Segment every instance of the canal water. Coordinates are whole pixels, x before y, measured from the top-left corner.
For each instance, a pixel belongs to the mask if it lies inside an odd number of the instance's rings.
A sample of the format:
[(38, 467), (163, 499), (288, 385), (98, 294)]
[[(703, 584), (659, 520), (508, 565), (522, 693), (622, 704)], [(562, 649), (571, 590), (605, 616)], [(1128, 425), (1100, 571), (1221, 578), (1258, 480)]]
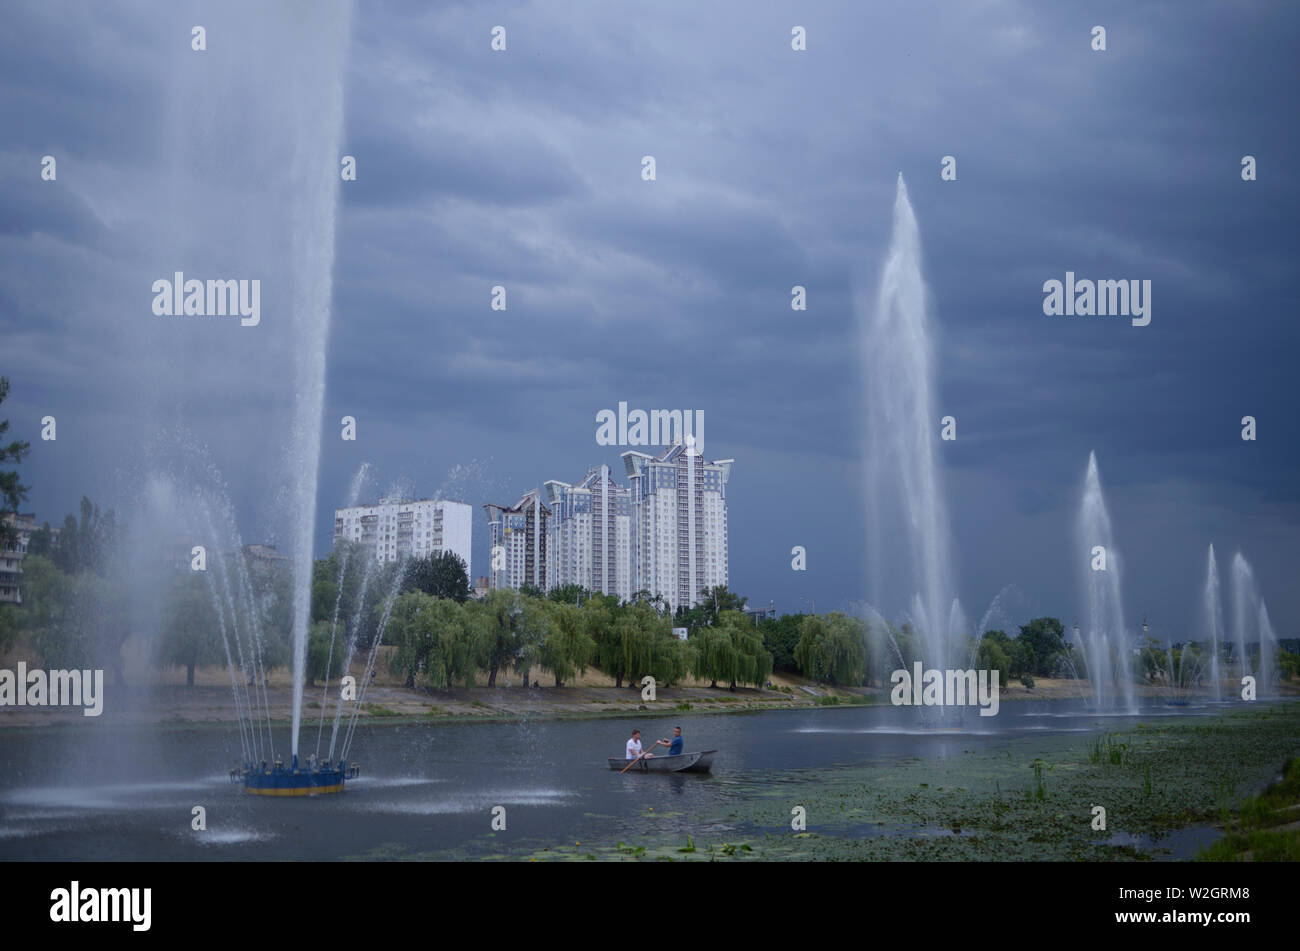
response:
[[(957, 722), (923, 721), (915, 708), (877, 706), (713, 715), (685, 713), (673, 718), (433, 724), (406, 723), (360, 726), (352, 751), (362, 773), (343, 794), (291, 800), (244, 796), (227, 774), (239, 759), (238, 735), (232, 726), (13, 730), (0, 735), (0, 860), (317, 860), (520, 856), (548, 846), (634, 841), (642, 835), (706, 836), (728, 831), (718, 820), (705, 820), (776, 782), (799, 783), (801, 772), (917, 758), (941, 758), (1035, 734), (1113, 732), (1159, 717), (1195, 717), (1222, 712), (1222, 706), (1147, 707), (1136, 717), (1102, 717), (1062, 702), (1005, 703), (996, 717), (965, 716)], [(620, 756), (632, 727), (640, 727), (646, 745), (671, 734), (673, 725), (682, 725), (687, 750), (718, 749), (712, 775), (619, 774), (608, 768), (607, 757)], [(194, 807), (203, 807), (206, 830), (194, 830)]]

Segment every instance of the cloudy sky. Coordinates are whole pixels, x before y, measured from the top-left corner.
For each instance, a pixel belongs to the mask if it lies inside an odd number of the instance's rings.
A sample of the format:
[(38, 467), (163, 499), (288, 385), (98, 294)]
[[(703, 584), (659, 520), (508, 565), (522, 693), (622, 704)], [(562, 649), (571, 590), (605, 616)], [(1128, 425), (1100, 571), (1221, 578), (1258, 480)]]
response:
[[(573, 481), (620, 451), (595, 444), (595, 413), (618, 406), (703, 410), (707, 457), (736, 459), (728, 492), (732, 588), (782, 611), (843, 608), (868, 594), (862, 438), (861, 302), (875, 299), (900, 171), (917, 212), (937, 342), (939, 410), (957, 419), (957, 439), (940, 447), (960, 598), (975, 619), (1008, 583), (1020, 613), (1079, 614), (1074, 527), (1088, 452), (1096, 450), (1120, 552), (1129, 621), (1175, 637), (1197, 626), (1207, 544), (1250, 558), (1281, 636), (1295, 636), (1300, 615), (1300, 428), (1296, 420), (1296, 69), (1300, 13), (1286, 3), (770, 2), (363, 3), (349, 15), (330, 4), (52, 3), (10, 4), (0, 36), (0, 365), (13, 389), (0, 414), (34, 447), (22, 470), (36, 514), (55, 523), (85, 495), (129, 510), (147, 471), (199, 468), (226, 486), (245, 540), (283, 543), (296, 356), (314, 346), (288, 318), (308, 260), (335, 250), (315, 549), (328, 551), (333, 513), (362, 461), (376, 467), (372, 495), (397, 485), (424, 497), (441, 492), (476, 506), (475, 575), (488, 564), (484, 502), (509, 503), (549, 478)], [(151, 283), (179, 269), (197, 278), (261, 278), (262, 324), (153, 315)], [(1152, 281), (1152, 323), (1043, 315), (1043, 281), (1079, 277)], [(353, 154), (358, 180), (338, 183), (336, 214), (303, 182)], [(791, 311), (792, 285), (807, 287), (808, 311)], [(358, 440), (339, 439), (341, 416), (358, 419)], [(40, 441), (40, 418), (57, 417), (57, 440)], [(791, 571), (792, 546), (808, 549), (808, 571)], [(496, 284), (507, 287), (507, 311), (488, 306)], [(1242, 156), (1256, 157), (1258, 180), (1242, 181)], [(191, 50), (192, 26), (205, 26), (207, 50)], [(641, 180), (642, 156), (655, 156), (657, 180)], [(940, 180), (944, 155), (956, 157), (956, 181)], [(1241, 440), (1244, 415), (1257, 418), (1258, 439)], [(807, 50), (791, 50), (792, 27), (806, 28)], [(41, 180), (44, 155), (57, 158), (57, 179)], [(907, 595), (890, 591), (877, 598), (892, 613)], [(506, 27), (506, 51), (490, 49), (495, 25)], [(1106, 51), (1092, 50), (1093, 26), (1106, 27)]]

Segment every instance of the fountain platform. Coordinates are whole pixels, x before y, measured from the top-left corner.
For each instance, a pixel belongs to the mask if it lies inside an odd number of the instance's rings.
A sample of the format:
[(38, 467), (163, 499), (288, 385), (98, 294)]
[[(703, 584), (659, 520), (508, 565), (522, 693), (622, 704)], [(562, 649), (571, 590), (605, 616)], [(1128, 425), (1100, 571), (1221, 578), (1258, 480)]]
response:
[(306, 768), (300, 768), (296, 755), (288, 768), (279, 758), (273, 763), (247, 763), (230, 771), (231, 782), (242, 784), (244, 794), (268, 796), (311, 796), (344, 792), (345, 780), (359, 776), (359, 766), (341, 760), (333, 764), (327, 761), (319, 764), (312, 763)]

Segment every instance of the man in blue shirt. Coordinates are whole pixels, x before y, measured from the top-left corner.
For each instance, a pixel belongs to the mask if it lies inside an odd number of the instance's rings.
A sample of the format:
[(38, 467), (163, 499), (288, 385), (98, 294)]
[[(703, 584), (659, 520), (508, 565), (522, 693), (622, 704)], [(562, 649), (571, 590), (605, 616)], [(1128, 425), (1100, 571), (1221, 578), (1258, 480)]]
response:
[(683, 740), (681, 727), (679, 726), (674, 728), (674, 734), (671, 743), (665, 739), (661, 740), (660, 743), (669, 746), (668, 756), (679, 755), (683, 752)]

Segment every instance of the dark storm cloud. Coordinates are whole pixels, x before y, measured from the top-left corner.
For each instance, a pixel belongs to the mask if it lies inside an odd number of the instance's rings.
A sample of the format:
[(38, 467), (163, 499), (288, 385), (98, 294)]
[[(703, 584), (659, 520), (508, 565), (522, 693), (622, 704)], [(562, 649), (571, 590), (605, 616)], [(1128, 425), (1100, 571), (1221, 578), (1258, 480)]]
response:
[[(839, 607), (864, 594), (859, 303), (873, 306), (899, 170), (917, 211), (938, 341), (940, 411), (957, 416), (959, 439), (941, 447), (963, 596), (974, 619), (1006, 582), (1017, 582), (1047, 614), (1076, 611), (1071, 534), (1087, 453), (1096, 449), (1126, 565), (1125, 598), (1172, 630), (1192, 624), (1206, 544), (1243, 547), (1256, 564), (1276, 624), (1289, 633), (1300, 606), (1287, 581), (1300, 553), (1293, 375), (1297, 187), (1286, 165), (1295, 148), (1293, 56), (1300, 18), (1282, 4), (1103, 4), (1087, 10), (1019, 2), (896, 5), (660, 4), (644, 8), (591, 4), (361, 4), (354, 10), (341, 153), (357, 156), (358, 181), (341, 184), (318, 546), (328, 546), (331, 509), (362, 459), (430, 494), (458, 462), (493, 460), (465, 501), (512, 501), (524, 489), (619, 458), (593, 442), (595, 411), (617, 404), (705, 409), (709, 456), (737, 458), (730, 494), (732, 586), (781, 610)], [(167, 169), (175, 62), (158, 47), (182, 41), (197, 9), (69, 5), (50, 15), (34, 4), (18, 7), (0, 44), (0, 119), (8, 133), (0, 153), (0, 327), (15, 430), (30, 439), (41, 399), (65, 398), (72, 414), (111, 413), (123, 388), (194, 386), (183, 420), (227, 470), (243, 511), (260, 511), (258, 464), (236, 434), (262, 403), (291, 398), (273, 359), (209, 337), (243, 361), (232, 382), (175, 341), (160, 349), (132, 327), (136, 276), (154, 221), (169, 221), (140, 166)], [(1044, 317), (1041, 285), (1069, 270), (1081, 277), (1151, 279), (1154, 320), (1144, 329), (1118, 319)], [(41, 517), (59, 518), (85, 487), (38, 452), (25, 472)], [(212, 221), (243, 214), (236, 164), (210, 198)], [(34, 162), (58, 149), (61, 181), (43, 189)], [(360, 444), (339, 446), (336, 422), (345, 413), (360, 418)], [(792, 544), (810, 549), (807, 575), (788, 570)], [(1241, 155), (1259, 157), (1260, 181), (1240, 181)], [(94, 472), (109, 447), (101, 440), (78, 458)], [(1241, 442), (1240, 418), (1258, 416), (1260, 441)], [(164, 371), (150, 363), (175, 346), (183, 369)], [(789, 310), (792, 285), (808, 287), (809, 311)], [(957, 156), (958, 181), (939, 181), (940, 157)], [(808, 27), (808, 52), (788, 48), (794, 23)], [(490, 28), (507, 26), (509, 51), (489, 50)], [(1087, 48), (1096, 23), (1109, 30), (1105, 54)], [(509, 310), (488, 309), (494, 284), (508, 288)], [(640, 181), (644, 154), (657, 157), (658, 181)], [(202, 246), (202, 221), (174, 226)], [(256, 141), (246, 143), (248, 170), (265, 160)], [(474, 558), (487, 559), (480, 520)], [(205, 64), (219, 86), (225, 60)]]

